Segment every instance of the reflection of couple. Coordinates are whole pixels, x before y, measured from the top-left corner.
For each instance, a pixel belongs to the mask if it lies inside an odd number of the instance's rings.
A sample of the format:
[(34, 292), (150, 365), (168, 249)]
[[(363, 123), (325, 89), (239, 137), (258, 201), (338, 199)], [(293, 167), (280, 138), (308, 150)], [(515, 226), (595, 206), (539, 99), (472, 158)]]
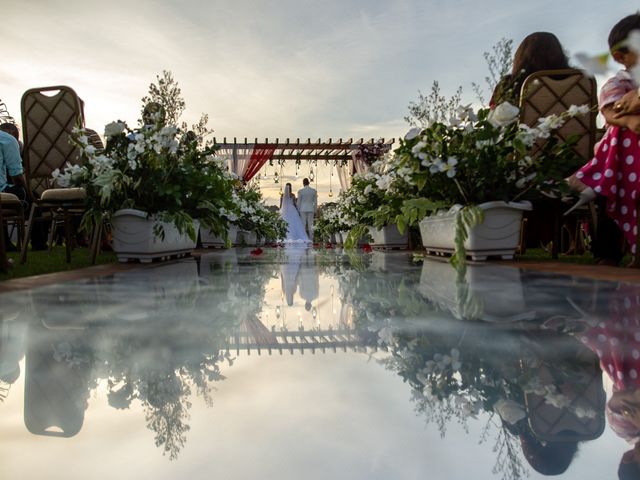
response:
[(300, 243), (305, 244), (312, 243), (313, 237), (313, 227), (315, 211), (317, 207), (317, 194), (316, 190), (310, 187), (308, 179), (304, 178), (303, 182), (304, 188), (298, 191), (298, 197), (297, 202), (290, 183), (286, 184), (281, 202), (280, 215), (286, 222), (288, 227), (285, 243)]
[(283, 292), (288, 306), (292, 306), (295, 292), (298, 290), (300, 296), (305, 302), (305, 310), (309, 311), (311, 308), (311, 302), (318, 297), (319, 291), (319, 276), (312, 255), (311, 249), (293, 248), (287, 251), (287, 261), (281, 265), (281, 279)]

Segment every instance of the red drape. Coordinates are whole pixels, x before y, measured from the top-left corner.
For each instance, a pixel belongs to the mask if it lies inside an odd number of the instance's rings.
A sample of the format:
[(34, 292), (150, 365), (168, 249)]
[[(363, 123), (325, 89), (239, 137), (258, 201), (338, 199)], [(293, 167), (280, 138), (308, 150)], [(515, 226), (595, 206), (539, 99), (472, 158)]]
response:
[(275, 150), (275, 147), (264, 145), (258, 145), (256, 144), (253, 150), (250, 160), (243, 177), (243, 182), (248, 182), (255, 176), (265, 163), (271, 159)]

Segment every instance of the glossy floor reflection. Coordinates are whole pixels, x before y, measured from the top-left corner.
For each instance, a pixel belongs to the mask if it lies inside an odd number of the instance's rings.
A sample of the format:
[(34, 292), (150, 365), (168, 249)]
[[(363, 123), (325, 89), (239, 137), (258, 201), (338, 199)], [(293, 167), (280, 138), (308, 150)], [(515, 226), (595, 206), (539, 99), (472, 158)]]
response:
[(434, 261), (415, 263), (410, 255), (398, 252), (363, 254), (291, 248), (253, 255), (247, 250), (216, 251), (196, 259), (0, 296), (0, 478), (215, 478), (484, 479), (557, 478), (578, 480), (616, 478), (620, 461), (639, 431), (636, 416), (640, 403), (636, 388), (640, 355), (640, 287), (494, 266), (470, 266), (462, 283), (448, 264)]

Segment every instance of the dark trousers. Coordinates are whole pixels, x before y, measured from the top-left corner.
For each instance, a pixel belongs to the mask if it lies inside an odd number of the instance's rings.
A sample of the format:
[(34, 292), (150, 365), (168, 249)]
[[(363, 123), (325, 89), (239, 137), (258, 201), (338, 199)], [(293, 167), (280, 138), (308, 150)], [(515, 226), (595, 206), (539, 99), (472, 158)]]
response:
[(606, 197), (598, 196), (597, 201), (597, 228), (595, 237), (592, 242), (592, 253), (595, 259), (610, 260), (617, 264), (622, 260), (623, 254), (623, 235), (621, 230), (611, 218), (607, 215), (606, 208)]
[[(31, 232), (30, 241), (31, 239), (32, 249), (37, 250), (42, 250), (46, 249), (47, 239), (47, 225), (43, 222), (34, 222)], [(24, 211), (25, 217), (28, 217), (32, 203), (27, 195), (24, 187), (14, 185), (6, 187), (3, 193), (9, 193), (17, 196), (22, 203)], [(9, 243), (9, 238), (6, 225), (3, 228), (4, 230), (5, 242), (7, 246)]]

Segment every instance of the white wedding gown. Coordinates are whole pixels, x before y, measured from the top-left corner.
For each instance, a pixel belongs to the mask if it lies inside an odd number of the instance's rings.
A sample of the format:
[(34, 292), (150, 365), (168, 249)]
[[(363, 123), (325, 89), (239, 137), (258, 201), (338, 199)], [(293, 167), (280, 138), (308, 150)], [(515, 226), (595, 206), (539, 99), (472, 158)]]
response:
[(280, 210), (280, 216), (284, 219), (288, 226), (287, 236), (284, 240), (285, 244), (296, 244), (307, 245), (312, 243), (307, 234), (298, 211), (295, 207), (291, 198), (291, 191), (288, 185), (286, 186), (284, 191), (282, 203)]

